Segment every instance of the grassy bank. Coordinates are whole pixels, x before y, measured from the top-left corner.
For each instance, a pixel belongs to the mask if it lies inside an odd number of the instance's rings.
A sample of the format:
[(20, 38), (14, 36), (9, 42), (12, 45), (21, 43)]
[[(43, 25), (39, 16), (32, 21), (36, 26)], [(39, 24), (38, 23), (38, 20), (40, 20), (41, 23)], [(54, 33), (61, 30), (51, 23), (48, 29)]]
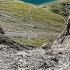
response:
[[(40, 46), (44, 43), (48, 43), (53, 42), (55, 38), (59, 35), (59, 33), (63, 30), (64, 26), (65, 22), (64, 24), (64, 19), (61, 15), (55, 14), (49, 11), (42, 8), (39, 8), (33, 7), (27, 4), (25, 4), (18, 2), (12, 1), (14, 2), (9, 2), (7, 1), (6, 3), (2, 2), (1, 4), (0, 2), (0, 11), (5, 14), (5, 15), (4, 19), (0, 19), (0, 26), (1, 26), (6, 30), (4, 31), (14, 32), (14, 33), (16, 32), (26, 34), (25, 36), (21, 37), (19, 36), (21, 35), (13, 37), (13, 39), (22, 43), (23, 43), (36, 46)], [(9, 18), (5, 16), (9, 16), (11, 18)], [(29, 36), (30, 37), (30, 38), (28, 41)], [(27, 32), (29, 32), (29, 35), (28, 34)]]

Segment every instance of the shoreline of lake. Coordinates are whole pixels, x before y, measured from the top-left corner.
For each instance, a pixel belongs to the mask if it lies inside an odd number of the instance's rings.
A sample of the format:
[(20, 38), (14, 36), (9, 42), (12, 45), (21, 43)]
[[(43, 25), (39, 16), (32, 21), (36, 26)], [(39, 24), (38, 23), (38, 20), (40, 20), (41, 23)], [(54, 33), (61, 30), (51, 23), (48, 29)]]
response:
[(61, 1), (61, 2), (65, 0), (61, 0), (57, 1), (59, 0), (50, 2), (47, 3), (47, 2), (43, 4), (39, 5), (35, 5), (30, 3), (23, 2), (25, 1), (16, 0), (16, 2), (20, 2), (20, 3), (29, 5), (33, 7), (42, 7), (47, 6), (51, 4), (56, 3)]

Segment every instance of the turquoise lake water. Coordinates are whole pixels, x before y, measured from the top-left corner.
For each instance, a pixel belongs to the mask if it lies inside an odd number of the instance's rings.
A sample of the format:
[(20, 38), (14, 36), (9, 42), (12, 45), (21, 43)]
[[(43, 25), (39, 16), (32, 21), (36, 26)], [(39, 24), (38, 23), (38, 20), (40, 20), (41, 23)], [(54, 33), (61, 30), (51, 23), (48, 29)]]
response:
[(58, 1), (56, 0), (21, 0), (19, 1), (23, 1), (23, 2), (32, 4), (36, 5), (40, 5), (45, 3), (47, 3), (45, 4), (50, 3), (54, 1)]

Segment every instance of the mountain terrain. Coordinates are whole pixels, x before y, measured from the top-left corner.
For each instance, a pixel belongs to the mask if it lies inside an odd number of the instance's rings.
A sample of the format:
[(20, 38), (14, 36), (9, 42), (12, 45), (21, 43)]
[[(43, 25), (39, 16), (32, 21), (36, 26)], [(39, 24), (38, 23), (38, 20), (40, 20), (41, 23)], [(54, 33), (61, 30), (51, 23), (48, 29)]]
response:
[[(69, 0), (65, 0), (60, 3), (57, 4), (57, 3), (50, 5), (49, 6), (50, 9), (49, 9), (45, 7), (41, 7), (37, 8), (27, 4), (22, 4), (24, 3), (17, 2), (13, 0), (0, 0), (0, 33), (0, 70), (70, 70), (70, 35), (66, 35), (66, 25), (65, 27), (66, 22), (65, 22), (69, 14)], [(66, 4), (68, 6), (67, 10), (63, 7), (65, 7)], [(62, 11), (63, 11), (63, 13), (59, 13)], [(57, 9), (58, 11), (58, 14), (57, 11), (56, 12)], [(53, 6), (53, 10), (52, 8)]]

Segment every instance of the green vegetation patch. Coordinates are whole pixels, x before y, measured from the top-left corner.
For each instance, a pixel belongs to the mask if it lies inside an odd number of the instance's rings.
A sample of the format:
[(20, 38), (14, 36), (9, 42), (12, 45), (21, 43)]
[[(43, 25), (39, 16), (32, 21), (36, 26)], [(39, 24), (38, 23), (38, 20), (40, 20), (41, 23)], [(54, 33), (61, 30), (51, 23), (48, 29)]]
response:
[(28, 38), (27, 36), (24, 40), (24, 37), (19, 38), (18, 36), (18, 39), (15, 35), (14, 41), (16, 38), (16, 41), (18, 41), (22, 43), (36, 46), (40, 46), (44, 43), (49, 43), (54, 41), (54, 40), (64, 28), (64, 23), (65, 25), (64, 19), (61, 15), (55, 14), (47, 10), (45, 10), (42, 8), (33, 7), (27, 4), (26, 4), (19, 2), (11, 1), (13, 2), (5, 3), (0, 3), (0, 10), (3, 14), (3, 12), (11, 18), (4, 17), (4, 21), (3, 19), (0, 19), (0, 26), (2, 26), (7, 32), (10, 31), (8, 32), (13, 32), (24, 33), (24, 32), (26, 33), (31, 31), (32, 33), (38, 36), (38, 38), (33, 36), (32, 34), (32, 38), (30, 40), (26, 39)]

